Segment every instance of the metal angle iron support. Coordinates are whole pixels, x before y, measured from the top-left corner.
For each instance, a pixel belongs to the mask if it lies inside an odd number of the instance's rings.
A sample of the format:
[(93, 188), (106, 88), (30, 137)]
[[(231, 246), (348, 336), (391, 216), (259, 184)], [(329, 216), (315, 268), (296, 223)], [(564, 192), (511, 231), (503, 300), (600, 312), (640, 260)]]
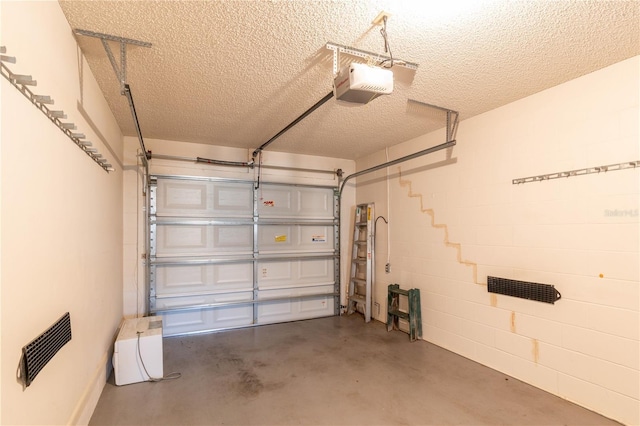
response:
[(101, 159), (92, 152), (87, 150), (87, 146), (82, 142), (86, 135), (78, 133), (71, 133), (72, 127), (75, 131), (75, 126), (70, 123), (64, 123), (60, 120), (68, 118), (63, 111), (50, 110), (46, 105), (54, 103), (49, 95), (36, 95), (26, 86), (36, 85), (36, 81), (32, 80), (31, 76), (22, 76), (27, 78), (14, 78), (18, 75), (12, 73), (4, 64), (4, 61), (0, 61), (0, 74), (34, 105), (55, 125), (107, 173), (115, 170), (112, 165)]
[[(127, 83), (127, 72), (126, 67), (127, 63), (126, 52), (127, 45), (132, 45), (150, 48), (153, 44), (148, 42), (101, 33), (80, 29), (74, 29), (74, 33), (79, 35), (91, 37), (100, 39), (114, 71), (119, 82), (120, 86), (121, 95), (126, 96), (128, 100), (134, 122), (135, 127), (141, 148), (144, 153), (144, 166), (148, 176), (149, 162), (151, 154), (146, 150), (132, 96), (130, 87)], [(120, 66), (118, 66), (108, 41), (111, 41), (120, 43)]]
[(441, 111), (446, 114), (446, 141), (452, 141), (456, 139), (456, 135), (459, 122), (459, 112), (451, 109), (428, 103), (409, 98), (406, 102), (413, 104)]
[[(340, 53), (343, 53), (369, 60), (371, 59), (375, 59), (379, 61), (387, 61), (393, 59), (389, 56), (381, 55), (377, 53), (363, 50), (331, 42), (327, 42), (325, 46), (328, 49), (333, 51), (333, 69), (334, 75), (338, 73), (339, 59)], [(401, 66), (413, 70), (417, 70), (419, 66), (417, 63), (403, 60), (398, 58), (393, 58), (394, 65)]]
[[(121, 95), (125, 94), (126, 77), (127, 75), (126, 68), (126, 46), (129, 44), (148, 48), (152, 47), (152, 43), (101, 33), (80, 29), (75, 29), (74, 32), (76, 34), (100, 39), (120, 84)], [(120, 45), (120, 66), (118, 66), (110, 46), (109, 46), (108, 41), (118, 42)]]

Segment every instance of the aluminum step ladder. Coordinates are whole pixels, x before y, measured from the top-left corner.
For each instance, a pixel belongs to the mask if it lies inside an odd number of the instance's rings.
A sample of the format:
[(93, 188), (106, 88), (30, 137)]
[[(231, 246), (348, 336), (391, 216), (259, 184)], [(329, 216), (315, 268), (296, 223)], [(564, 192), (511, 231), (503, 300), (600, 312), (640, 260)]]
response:
[(348, 297), (347, 312), (348, 315), (352, 314), (357, 311), (364, 313), (365, 322), (371, 322), (372, 294), (372, 284), (374, 280), (373, 226), (374, 222), (374, 203), (358, 204), (355, 211), (352, 255)]
[[(419, 289), (411, 289), (407, 290), (401, 289), (398, 284), (390, 284), (388, 287), (388, 300), (387, 331), (400, 330), (400, 319), (404, 320), (408, 322), (409, 329), (408, 333), (411, 342), (421, 338), (422, 334), (421, 308), (420, 297), (420, 293)], [(400, 296), (407, 297), (407, 310), (403, 311), (400, 306)]]

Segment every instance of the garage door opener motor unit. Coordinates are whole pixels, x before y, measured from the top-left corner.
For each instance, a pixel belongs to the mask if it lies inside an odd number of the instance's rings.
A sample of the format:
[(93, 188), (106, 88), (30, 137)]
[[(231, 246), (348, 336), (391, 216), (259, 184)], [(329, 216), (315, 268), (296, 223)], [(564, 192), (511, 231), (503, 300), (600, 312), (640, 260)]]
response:
[(380, 68), (358, 63), (353, 63), (342, 68), (334, 80), (334, 90), (335, 98), (342, 101), (365, 104), (381, 95), (391, 94), (393, 91), (393, 72), (389, 69)]

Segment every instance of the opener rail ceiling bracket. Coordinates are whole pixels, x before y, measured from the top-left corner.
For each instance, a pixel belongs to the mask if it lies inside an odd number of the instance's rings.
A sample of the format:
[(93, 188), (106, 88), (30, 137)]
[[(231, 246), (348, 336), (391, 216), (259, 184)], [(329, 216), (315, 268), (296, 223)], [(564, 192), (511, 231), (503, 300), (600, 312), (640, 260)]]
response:
[(334, 75), (338, 73), (339, 61), (339, 57), (340, 53), (344, 53), (353, 56), (359, 57), (368, 60), (373, 60), (380, 61), (393, 59), (393, 65), (401, 66), (413, 70), (417, 70), (419, 65), (416, 63), (407, 61), (397, 58), (392, 58), (389, 56), (381, 55), (377, 53), (362, 50), (352, 47), (338, 44), (331, 42), (327, 42), (325, 46), (328, 49), (333, 51), (333, 71)]
[[(120, 37), (102, 33), (79, 29), (75, 29), (74, 32), (76, 34), (100, 39), (120, 84), (121, 95), (125, 95), (126, 75), (126, 48), (127, 44), (150, 48), (153, 45), (151, 43), (127, 38)], [(120, 43), (120, 67), (116, 62), (112, 51), (108, 41), (112, 41)]]
[[(141, 158), (143, 158), (143, 162), (148, 176), (149, 160), (152, 154), (146, 150), (135, 107), (130, 87), (127, 83), (126, 64), (126, 48), (128, 44), (151, 48), (152, 43), (101, 33), (79, 29), (74, 29), (74, 33), (76, 34), (100, 39), (120, 84), (120, 91), (121, 95), (126, 96), (128, 101), (141, 149), (144, 154)], [(112, 41), (120, 43), (120, 67), (116, 62), (112, 51), (108, 41)]]

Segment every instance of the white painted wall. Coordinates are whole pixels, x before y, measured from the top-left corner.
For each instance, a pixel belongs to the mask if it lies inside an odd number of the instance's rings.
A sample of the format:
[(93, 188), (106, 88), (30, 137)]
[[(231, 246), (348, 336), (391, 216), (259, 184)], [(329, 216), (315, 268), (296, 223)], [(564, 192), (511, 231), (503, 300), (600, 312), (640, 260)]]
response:
[[(0, 424), (60, 424), (88, 422), (109, 372), (110, 352), (116, 330), (122, 317), (122, 170), (119, 164), (123, 149), (121, 133), (80, 51), (57, 2), (0, 2), (1, 20), (1, 44), (7, 47), (9, 55), (17, 57), (17, 64), (7, 64), (16, 74), (31, 74), (37, 81), (34, 93), (53, 96), (56, 109), (62, 109), (95, 146), (117, 169), (108, 174), (85, 154), (5, 79), (1, 77), (1, 230), (1, 410)], [(22, 348), (42, 332), (67, 311), (70, 312), (73, 337), (44, 368), (25, 391), (15, 379)]]
[[(146, 213), (143, 209), (147, 202), (142, 191), (144, 183), (138, 157), (140, 146), (137, 138), (125, 136), (124, 211), (124, 274), (123, 278), (124, 314), (127, 318), (146, 315), (147, 296), (145, 263), (143, 256), (146, 251), (146, 238), (143, 227), (136, 225), (144, 223)], [(163, 140), (145, 139), (145, 147), (155, 155), (167, 155), (191, 158), (201, 157), (219, 160), (245, 162), (250, 159), (251, 153), (244, 149)], [(209, 165), (192, 161), (179, 161), (153, 158), (150, 163), (150, 174), (159, 174), (214, 177), (248, 180), (253, 180), (255, 171), (250, 169)], [(270, 149), (263, 152), (262, 165), (323, 170), (332, 170), (343, 169), (345, 177), (355, 171), (355, 162), (350, 160), (275, 152)], [(339, 183), (336, 174), (331, 174), (263, 168), (261, 178), (262, 182), (279, 182), (326, 186), (335, 186)], [(348, 216), (355, 199), (355, 186), (347, 183), (343, 195), (343, 214), (347, 216), (342, 225), (349, 226)], [(350, 233), (341, 234), (341, 251), (348, 254)], [(343, 288), (348, 276), (348, 265), (342, 262), (342, 278)], [(342, 305), (346, 302), (344, 287)], [(273, 145), (273, 149), (277, 149), (277, 140)]]
[[(640, 168), (512, 186), (513, 178), (640, 160), (639, 135), (640, 57), (636, 57), (462, 122), (450, 162), (444, 151), (390, 168), (391, 274), (385, 274), (386, 228), (380, 226), (377, 241), (377, 274), (375, 298), (385, 314), (387, 284), (397, 282), (404, 288), (418, 287), (421, 291), (424, 339), (627, 424), (639, 424), (639, 326), (639, 206)], [(487, 275), (552, 284), (563, 294), (555, 305), (487, 293)], [(387, 215), (385, 171), (358, 180), (357, 202), (375, 201), (378, 214)], [(444, 131), (411, 140), (388, 150), (391, 160), (445, 141)], [(357, 162), (358, 171), (384, 160), (384, 151)]]

